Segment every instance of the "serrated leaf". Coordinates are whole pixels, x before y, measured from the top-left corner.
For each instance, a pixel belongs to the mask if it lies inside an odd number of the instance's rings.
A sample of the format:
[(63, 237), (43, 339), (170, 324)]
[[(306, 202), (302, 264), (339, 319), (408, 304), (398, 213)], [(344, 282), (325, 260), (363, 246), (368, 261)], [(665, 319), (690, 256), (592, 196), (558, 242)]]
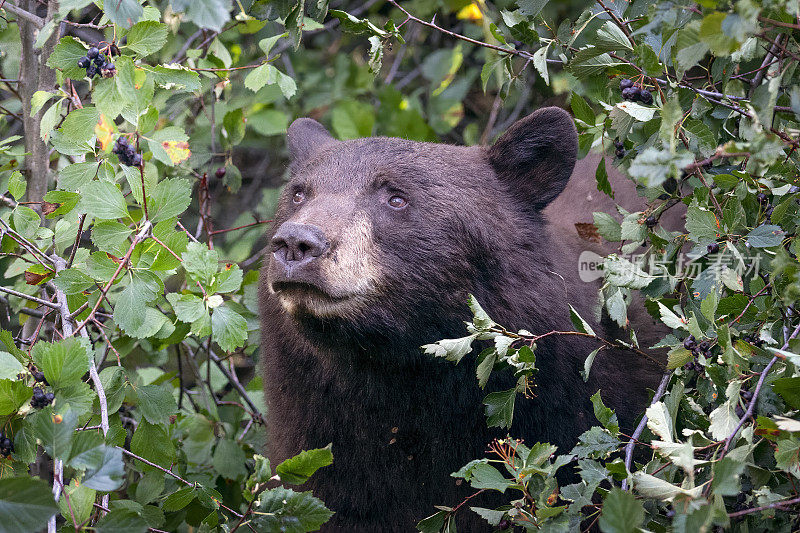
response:
[(310, 491), (298, 493), (292, 490), (280, 487), (262, 492), (260, 499), (259, 512), (252, 521), (257, 531), (314, 531), (320, 528), (333, 514), (320, 500), (314, 497)]
[(90, 288), (95, 286), (94, 280), (78, 269), (73, 267), (59, 272), (54, 280), (55, 285), (62, 290), (68, 295), (78, 294)]
[(134, 51), (140, 56), (146, 56), (156, 52), (162, 48), (166, 42), (168, 31), (167, 25), (159, 22), (147, 20), (136, 23), (130, 30), (127, 35), (127, 47)]
[(68, 338), (54, 343), (42, 341), (37, 342), (32, 349), (31, 354), (38, 369), (43, 372), (48, 382), (54, 386), (59, 387), (65, 386), (79, 382), (83, 376), (89, 369), (89, 353), (87, 345), (75, 338)]
[(51, 493), (51, 489), (44, 480), (26, 476), (0, 479), (0, 516), (4, 517), (0, 522), (0, 533), (24, 533), (42, 530), (46, 525), (50, 517), (57, 512), (58, 508)]
[(177, 413), (178, 408), (171, 392), (161, 385), (146, 385), (135, 388), (138, 399), (138, 408), (145, 419), (152, 424), (156, 425), (161, 424), (166, 425), (169, 421), (169, 417)]
[(150, 194), (149, 212), (153, 223), (172, 218), (184, 212), (191, 202), (191, 192), (192, 186), (187, 180), (176, 178), (169, 178), (161, 181)]
[(201, 88), (198, 74), (179, 65), (159, 65), (148, 69), (153, 75), (154, 82), (165, 89), (184, 90), (190, 92), (194, 92)]
[[(106, 514), (95, 523), (94, 531), (97, 533), (146, 533), (148, 530), (148, 524), (146, 520), (135, 511), (124, 509), (117, 509)], [(116, 0), (106, 0), (107, 3)]]
[(93, 225), (91, 235), (91, 240), (99, 250), (119, 256), (123, 256), (128, 248), (128, 239), (133, 231), (130, 227), (114, 220), (99, 220)]
[(333, 460), (333, 456), (330, 444), (324, 448), (306, 450), (295, 456), (285, 460), (276, 467), (276, 471), (283, 483), (300, 484), (305, 483), (318, 469), (332, 464)]
[(644, 519), (644, 509), (641, 503), (631, 494), (614, 487), (604, 500), (599, 522), (600, 527), (604, 533), (633, 533), (638, 530), (638, 527)]
[(485, 406), (485, 414), (487, 418), (487, 425), (490, 427), (510, 428), (512, 423), (516, 394), (517, 394), (516, 387), (509, 390), (490, 393), (484, 398), (483, 403)]
[(216, 446), (213, 457), (213, 465), (215, 470), (221, 475), (227, 479), (235, 480), (246, 476), (248, 472), (246, 466), (247, 458), (241, 446), (233, 440), (229, 439), (221, 439)]
[(82, 198), (79, 205), (81, 209), (91, 216), (101, 219), (112, 219), (125, 218), (129, 216), (126, 201), (116, 184), (104, 181), (96, 181), (82, 192)]
[(629, 166), (628, 172), (636, 181), (647, 187), (656, 187), (660, 185), (670, 177), (678, 175), (680, 170), (693, 162), (693, 156), (688, 152), (672, 153), (668, 150), (660, 150), (652, 146), (639, 153)]
[(85, 70), (77, 66), (78, 60), (86, 54), (87, 48), (82, 43), (72, 36), (68, 36), (60, 39), (53, 51), (47, 59), (47, 66), (56, 69), (61, 70), (65, 76), (71, 79), (82, 79), (85, 75)]
[(450, 361), (457, 363), (466, 355), (472, 351), (472, 343), (477, 337), (477, 333), (466, 337), (453, 339), (444, 339), (435, 343), (424, 345), (422, 348), (426, 354), (430, 354), (436, 357), (442, 357)]
[(171, 5), (174, 10), (180, 12), (185, 12), (187, 20), (191, 21), (200, 28), (207, 28), (214, 31), (219, 32), (230, 19), (230, 12), (232, 5), (231, 0), (172, 0)]
[(766, 248), (780, 245), (785, 237), (786, 232), (782, 230), (780, 226), (765, 224), (757, 227), (748, 234), (746, 238), (748, 243), (755, 248)]
[(15, 376), (13, 379), (0, 379), (0, 416), (5, 416), (14, 413), (26, 402), (32, 397), (32, 390), (25, 382), (17, 380)]
[(212, 339), (226, 352), (230, 352), (244, 345), (248, 335), (247, 322), (244, 317), (229, 307), (227, 303), (214, 309), (211, 317)]
[(82, 483), (92, 489), (109, 492), (117, 489), (121, 486), (124, 479), (125, 470), (121, 450), (110, 446), (102, 445), (86, 450), (71, 458), (69, 462), (72, 467), (81, 470), (86, 470)]

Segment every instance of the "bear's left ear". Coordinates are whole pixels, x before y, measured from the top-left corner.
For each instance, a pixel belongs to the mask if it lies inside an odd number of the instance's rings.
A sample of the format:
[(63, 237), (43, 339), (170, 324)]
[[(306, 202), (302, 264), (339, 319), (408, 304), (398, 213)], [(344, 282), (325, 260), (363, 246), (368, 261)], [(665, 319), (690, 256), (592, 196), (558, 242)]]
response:
[(524, 200), (539, 209), (543, 208), (560, 194), (565, 187), (571, 175), (576, 161), (578, 146), (577, 132), (571, 117), (566, 111), (556, 107), (543, 108), (516, 122), (488, 151), (488, 157), (500, 180), (506, 182), (513, 191), (517, 191), (523, 196)]
[(309, 118), (299, 118), (290, 125), (287, 131), (287, 137), (289, 150), (291, 158), (294, 163), (298, 163), (307, 159), (315, 152), (326, 145), (337, 142), (325, 128), (321, 123)]

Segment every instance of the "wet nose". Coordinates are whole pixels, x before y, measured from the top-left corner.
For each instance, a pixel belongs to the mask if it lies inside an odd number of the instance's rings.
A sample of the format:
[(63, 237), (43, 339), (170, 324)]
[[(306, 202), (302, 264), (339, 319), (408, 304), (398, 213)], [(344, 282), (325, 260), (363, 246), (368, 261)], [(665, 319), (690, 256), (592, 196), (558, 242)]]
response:
[(293, 268), (310, 262), (324, 253), (330, 247), (323, 231), (316, 225), (285, 222), (278, 229), (271, 241), (274, 259), (286, 268)]

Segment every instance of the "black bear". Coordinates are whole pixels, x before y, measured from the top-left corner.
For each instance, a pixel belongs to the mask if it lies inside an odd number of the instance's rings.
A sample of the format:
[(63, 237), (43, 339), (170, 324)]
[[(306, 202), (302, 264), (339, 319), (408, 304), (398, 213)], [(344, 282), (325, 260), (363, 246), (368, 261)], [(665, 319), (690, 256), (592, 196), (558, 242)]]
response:
[[(570, 216), (610, 207), (594, 187), (593, 172), (575, 179), (591, 185), (597, 204), (584, 197), (549, 214), (544, 211), (566, 188), (576, 162), (577, 136), (571, 117), (559, 108), (544, 108), (515, 123), (492, 147), (464, 147), (379, 137), (337, 142), (317, 121), (300, 118), (288, 128), (292, 176), (281, 198), (270, 237), (272, 250), (263, 267), (260, 293), (263, 372), (267, 406), (268, 455), (273, 465), (305, 449), (333, 444), (334, 464), (319, 471), (307, 484), (336, 514), (324, 528), (328, 531), (412, 531), (416, 522), (436, 511), (434, 505), (455, 505), (471, 492), (466, 483), (460, 484), (450, 474), (471, 460), (482, 457), (496, 432), (487, 429), (481, 402), (487, 392), (478, 388), (474, 365), (468, 358), (457, 365), (422, 353), (420, 345), (465, 335), (464, 321), (469, 319), (468, 294), (473, 294), (493, 319), (513, 330), (524, 328), (535, 333), (570, 329), (568, 302), (587, 319), (593, 316), (597, 286), (578, 280), (575, 246)], [(650, 362), (632, 353), (605, 351), (596, 360), (588, 384), (578, 373), (596, 341), (555, 335), (538, 342), (536, 398), (518, 399), (512, 435), (528, 442), (550, 442), (567, 452), (594, 421), (589, 395), (602, 387), (605, 402), (616, 408), (623, 427), (630, 428), (646, 403), (647, 391), (659, 374)], [(459, 524), (472, 532), (489, 526), (468, 510)], [(490, 385), (499, 390), (513, 386), (501, 377)], [(597, 331), (614, 334), (600, 323)]]

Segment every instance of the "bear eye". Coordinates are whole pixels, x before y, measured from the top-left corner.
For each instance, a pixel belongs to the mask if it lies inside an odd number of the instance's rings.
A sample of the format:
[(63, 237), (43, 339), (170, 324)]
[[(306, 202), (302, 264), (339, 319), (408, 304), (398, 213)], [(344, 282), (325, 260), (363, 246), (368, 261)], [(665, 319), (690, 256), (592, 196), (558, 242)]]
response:
[(403, 197), (398, 195), (394, 195), (389, 198), (388, 202), (389, 206), (395, 209), (403, 209), (408, 205), (408, 201)]
[(294, 194), (292, 199), (293, 203), (298, 204), (302, 203), (305, 199), (305, 194), (301, 191), (296, 191)]

